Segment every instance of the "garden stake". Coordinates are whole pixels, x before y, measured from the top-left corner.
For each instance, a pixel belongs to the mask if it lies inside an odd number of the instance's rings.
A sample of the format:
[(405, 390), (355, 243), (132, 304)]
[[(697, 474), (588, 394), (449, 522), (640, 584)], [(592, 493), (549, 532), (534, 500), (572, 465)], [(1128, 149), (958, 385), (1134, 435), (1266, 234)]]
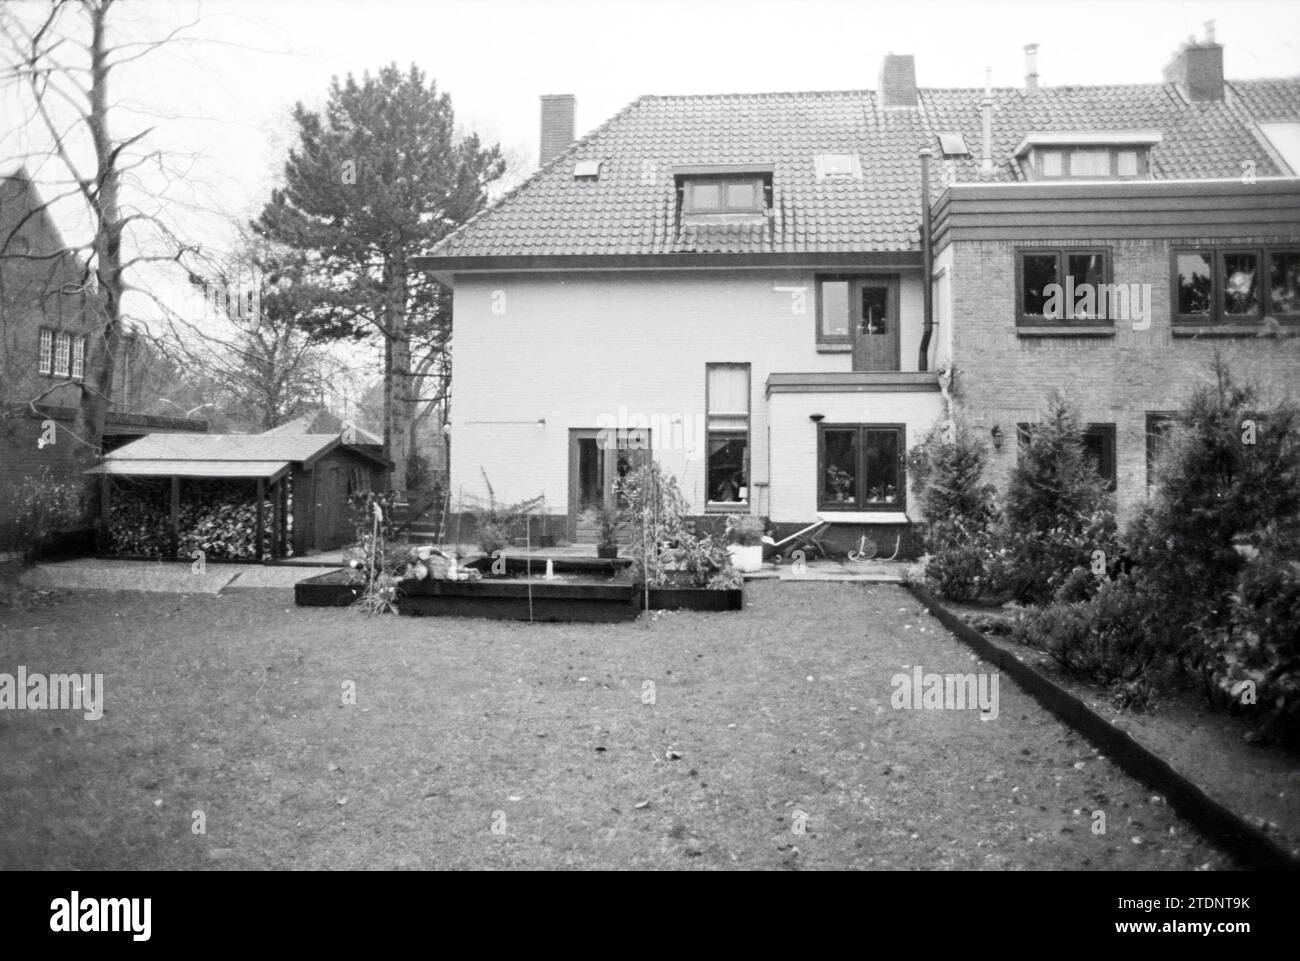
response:
[(531, 573), (531, 540), (530, 536), (531, 522), (530, 515), (525, 514), (525, 526), (526, 532), (525, 536), (526, 546), (526, 582), (529, 606), (529, 623), (533, 622), (533, 603)]

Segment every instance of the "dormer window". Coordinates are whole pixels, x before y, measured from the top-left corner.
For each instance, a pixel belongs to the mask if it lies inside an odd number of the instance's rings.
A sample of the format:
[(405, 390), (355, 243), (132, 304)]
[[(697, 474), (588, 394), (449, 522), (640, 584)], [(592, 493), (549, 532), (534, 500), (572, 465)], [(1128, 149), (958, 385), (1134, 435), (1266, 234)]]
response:
[(763, 217), (771, 206), (771, 165), (747, 168), (728, 165), (716, 165), (675, 169), (679, 193), (681, 213), (685, 219), (730, 221)]
[(759, 213), (764, 210), (762, 181), (756, 178), (685, 180), (684, 185), (684, 196), (683, 213), (691, 214)]
[(1092, 132), (1053, 134), (1031, 134), (1023, 139), (1015, 152), (1032, 180), (1073, 179), (1095, 180), (1104, 179), (1146, 179), (1149, 175), (1149, 151), (1161, 138), (1161, 133), (1153, 131)]

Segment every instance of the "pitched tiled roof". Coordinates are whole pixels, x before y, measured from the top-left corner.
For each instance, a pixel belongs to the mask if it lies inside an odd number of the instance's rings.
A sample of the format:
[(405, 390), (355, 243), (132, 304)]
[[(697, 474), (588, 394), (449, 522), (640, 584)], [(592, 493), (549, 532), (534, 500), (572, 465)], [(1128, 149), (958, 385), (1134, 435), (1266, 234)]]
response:
[[(993, 89), (993, 175), (980, 174), (982, 89), (922, 89), (916, 109), (883, 109), (873, 91), (640, 97), (516, 189), (437, 245), (432, 257), (456, 257), (911, 251), (919, 248), (920, 196), (919, 149), (946, 132), (962, 132), (973, 156), (955, 161), (935, 157), (936, 192), (950, 181), (1011, 182), (1026, 179), (1012, 152), (1026, 133), (1158, 129), (1163, 138), (1151, 151), (1151, 173), (1157, 179), (1240, 177), (1243, 160), (1255, 161), (1257, 177), (1283, 175), (1253, 131), (1256, 121), (1300, 120), (1300, 78), (1228, 82), (1224, 101), (1188, 103), (1174, 84)], [(762, 225), (681, 226), (677, 221), (673, 168), (688, 164), (774, 164), (771, 220)], [(862, 180), (817, 179), (814, 156), (823, 153), (856, 153), (861, 157)], [(582, 160), (603, 160), (599, 179), (574, 180), (573, 165)]]

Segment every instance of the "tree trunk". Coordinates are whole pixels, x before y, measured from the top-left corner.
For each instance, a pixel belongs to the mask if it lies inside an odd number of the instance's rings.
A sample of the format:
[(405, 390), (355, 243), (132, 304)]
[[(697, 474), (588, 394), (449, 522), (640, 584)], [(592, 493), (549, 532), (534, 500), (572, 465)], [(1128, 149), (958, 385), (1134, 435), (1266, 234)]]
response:
[(77, 446), (84, 452), (79, 459), (89, 462), (98, 461), (101, 455), (105, 420), (113, 395), (115, 364), (121, 345), (121, 302), (124, 286), (121, 263), (121, 216), (118, 203), (119, 179), (114, 148), (107, 129), (107, 84), (109, 68), (105, 21), (108, 7), (104, 5), (91, 7), (92, 24), (90, 109), (88, 123), (95, 152), (96, 183), (95, 204), (96, 231), (93, 246), (96, 263), (96, 290), (87, 293), (83, 301), (87, 310), (94, 314), (99, 335), (88, 337), (87, 363), (77, 415), (72, 430), (86, 444)]
[(410, 463), (412, 410), (410, 401), (411, 341), (406, 312), (406, 294), (407, 286), (406, 265), (399, 252), (386, 266), (385, 330), (387, 350), (385, 382), (385, 436), (386, 454), (393, 461), (392, 488), (407, 489)]

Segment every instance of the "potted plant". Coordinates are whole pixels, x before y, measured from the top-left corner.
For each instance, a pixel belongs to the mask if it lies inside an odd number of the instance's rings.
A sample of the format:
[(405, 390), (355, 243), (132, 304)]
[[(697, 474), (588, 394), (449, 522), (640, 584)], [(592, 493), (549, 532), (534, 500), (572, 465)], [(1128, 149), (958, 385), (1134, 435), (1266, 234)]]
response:
[(607, 559), (618, 558), (618, 529), (623, 520), (623, 513), (619, 508), (602, 506), (589, 509), (583, 513), (584, 519), (598, 528), (597, 557)]
[(848, 491), (854, 479), (850, 473), (831, 464), (827, 469), (827, 478), (833, 490), (834, 498), (837, 502), (842, 502), (848, 499)]
[(727, 544), (727, 551), (736, 570), (742, 573), (752, 573), (762, 569), (762, 547), (763, 525), (758, 517), (752, 515), (730, 514), (726, 518), (725, 536)]

